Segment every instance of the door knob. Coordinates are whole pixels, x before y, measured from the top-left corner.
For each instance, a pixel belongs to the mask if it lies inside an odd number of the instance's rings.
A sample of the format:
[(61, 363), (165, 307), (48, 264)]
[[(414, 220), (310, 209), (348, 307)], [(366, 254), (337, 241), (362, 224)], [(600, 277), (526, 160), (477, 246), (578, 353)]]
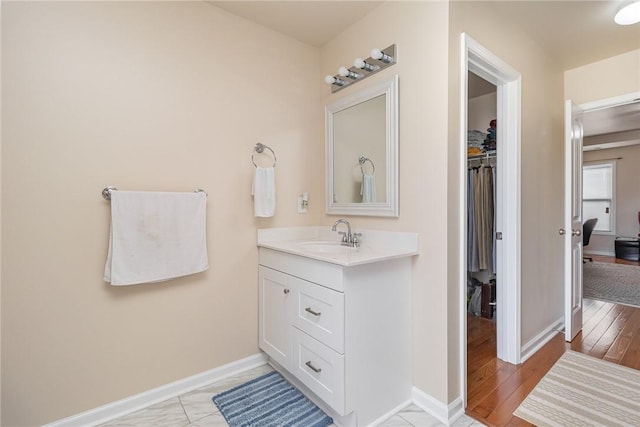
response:
[(565, 233), (565, 229), (561, 228), (560, 230), (559, 228), (559, 234), (561, 235), (565, 235), (566, 231)]
[(575, 236), (580, 236), (581, 234), (581, 230), (577, 229), (578, 230), (572, 230), (572, 235)]

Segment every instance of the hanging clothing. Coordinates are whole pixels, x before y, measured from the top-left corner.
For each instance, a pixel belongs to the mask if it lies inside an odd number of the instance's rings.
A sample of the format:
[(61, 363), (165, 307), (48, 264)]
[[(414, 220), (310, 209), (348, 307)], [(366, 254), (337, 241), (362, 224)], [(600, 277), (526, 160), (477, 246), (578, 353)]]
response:
[(484, 167), (480, 170), (483, 176), (482, 211), (483, 209), (482, 224), (482, 241), (480, 242), (483, 246), (480, 252), (484, 254), (484, 264), (480, 262), (480, 269), (489, 270), (490, 274), (493, 270), (493, 238), (494, 234), (493, 230), (494, 218), (494, 205), (493, 201), (494, 197), (493, 184), (493, 172), (491, 167)]
[(467, 225), (467, 258), (468, 264), (467, 269), (471, 272), (478, 272), (480, 271), (478, 263), (478, 250), (477, 237), (475, 223), (475, 193), (474, 189), (476, 180), (477, 169), (468, 169), (468, 189), (467, 194), (468, 198), (467, 203), (468, 208)]
[(468, 271), (475, 272), (486, 270), (492, 273), (496, 271), (495, 262), (495, 169), (489, 166), (484, 166), (479, 168), (473, 168), (468, 171), (468, 212), (467, 225), (468, 237), (467, 241)]

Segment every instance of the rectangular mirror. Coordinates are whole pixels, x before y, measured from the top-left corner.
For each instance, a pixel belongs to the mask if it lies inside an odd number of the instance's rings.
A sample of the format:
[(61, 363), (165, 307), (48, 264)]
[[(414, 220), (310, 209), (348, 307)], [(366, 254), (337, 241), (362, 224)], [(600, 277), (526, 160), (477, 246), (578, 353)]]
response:
[(327, 214), (345, 215), (386, 216), (398, 217), (398, 76), (396, 75), (391, 78), (374, 85), (365, 87), (326, 106), (326, 163), (327, 167), (326, 206)]

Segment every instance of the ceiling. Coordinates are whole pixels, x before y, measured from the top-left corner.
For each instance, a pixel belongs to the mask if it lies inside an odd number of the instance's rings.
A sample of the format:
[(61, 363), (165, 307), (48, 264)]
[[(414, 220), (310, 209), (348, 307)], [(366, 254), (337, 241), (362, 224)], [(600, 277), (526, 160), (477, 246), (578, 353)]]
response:
[(207, 1), (211, 4), (234, 14), (282, 33), (312, 46), (320, 47), (336, 36), (382, 3), (382, 1), (316, 1), (312, 0), (286, 1)]
[(625, 132), (640, 129), (640, 99), (636, 102), (618, 106), (590, 111), (585, 112), (583, 116), (584, 128), (584, 136), (594, 136), (619, 132)]
[[(635, 49), (640, 49), (640, 25), (620, 26), (613, 23), (613, 16), (626, 0), (619, 0), (517, 1), (488, 1), (487, 5), (498, 10), (537, 41), (563, 69), (570, 69)], [(382, 3), (382, 1), (316, 1), (312, 0), (284, 1), (212, 1), (208, 3), (316, 47), (322, 46)]]
[[(640, 48), (640, 25), (620, 26), (613, 23), (613, 15), (629, 0), (577, 0), (565, 1), (516, 0), (512, 1), (488, 1), (486, 6), (494, 8), (525, 31), (565, 70), (574, 68), (626, 52)], [(312, 46), (321, 47), (384, 2), (381, 1), (294, 0), (284, 1), (217, 1), (213, 0), (208, 3), (234, 14), (282, 33)], [(623, 106), (588, 113), (585, 117), (585, 135), (593, 135), (640, 128), (640, 102), (630, 106)], [(482, 90), (482, 80), (470, 85), (470, 90), (476, 87)], [(491, 86), (486, 86), (483, 93), (496, 89)]]

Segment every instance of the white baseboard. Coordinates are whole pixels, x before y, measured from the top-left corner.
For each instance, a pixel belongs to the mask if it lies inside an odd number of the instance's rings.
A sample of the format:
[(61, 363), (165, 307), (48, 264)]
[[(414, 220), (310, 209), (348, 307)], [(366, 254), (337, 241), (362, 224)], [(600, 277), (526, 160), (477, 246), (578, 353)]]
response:
[(602, 251), (598, 251), (584, 250), (583, 253), (583, 255), (595, 255), (608, 256), (615, 257), (615, 252)]
[(267, 356), (262, 352), (243, 359), (164, 385), (124, 399), (101, 406), (48, 424), (43, 427), (66, 427), (93, 426), (101, 424), (144, 408), (148, 406), (185, 393), (236, 374), (240, 372), (260, 366), (267, 363)]
[(407, 400), (409, 401), (404, 402), (385, 414), (379, 417), (375, 420), (369, 424), (369, 427), (374, 427), (379, 425), (383, 423), (391, 417), (399, 412), (413, 403), (411, 400)]
[(413, 403), (446, 425), (452, 425), (458, 418), (464, 414), (463, 400), (459, 397), (448, 405), (443, 403), (421, 390), (413, 386), (412, 395)]
[(532, 339), (523, 345), (521, 349), (521, 363), (523, 363), (548, 342), (561, 330), (564, 328), (564, 316), (555, 321)]

